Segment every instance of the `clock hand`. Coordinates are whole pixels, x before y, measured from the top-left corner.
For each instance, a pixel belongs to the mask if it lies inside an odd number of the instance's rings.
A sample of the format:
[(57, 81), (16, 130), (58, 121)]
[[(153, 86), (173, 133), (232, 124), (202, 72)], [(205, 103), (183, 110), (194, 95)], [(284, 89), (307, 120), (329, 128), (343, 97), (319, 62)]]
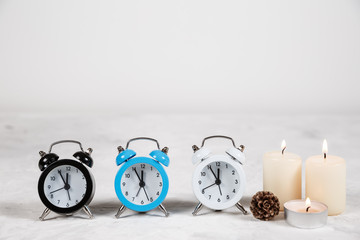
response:
[(66, 185), (66, 183), (62, 175), (61, 170), (58, 170), (58, 172), (60, 175), (65, 185)]
[(222, 196), (222, 192), (220, 186), (221, 185), (218, 185), (220, 193), (221, 197)]
[(142, 187), (139, 187), (139, 189), (136, 195), (137, 198)]
[(214, 183), (202, 189), (202, 192), (206, 189), (215, 185), (217, 183)]
[(141, 182), (141, 180), (135, 168), (134, 170), (135, 172), (140, 182)]
[(146, 191), (144, 187), (141, 188), (143, 188), (148, 201), (149, 201), (149, 198)]
[(220, 175), (220, 168), (217, 169), (217, 174), (218, 176), (215, 183), (217, 184), (220, 192), (221, 197), (222, 195), (222, 193), (220, 185), (221, 184)]
[(64, 187), (60, 188), (49, 193), (51, 194), (60, 190), (64, 189)]
[(141, 186), (144, 190), (146, 196), (149, 202), (149, 199), (147, 193), (145, 189), (145, 183), (143, 179), (144, 179), (144, 172), (142, 169), (141, 173), (141, 177), (140, 188)]
[(217, 179), (218, 179), (215, 174), (211, 166), (210, 165), (210, 169), (216, 180)]
[[(136, 173), (140, 181), (139, 184), (139, 189), (136, 195), (136, 198), (138, 196), (141, 189), (142, 188), (145, 186), (145, 182), (143, 180), (143, 171), (141, 171), (141, 179), (139, 176), (137, 172)], [(145, 194), (146, 192), (144, 188)]]
[(68, 185), (68, 181), (69, 177), (68, 179), (69, 174), (67, 172), (66, 175), (66, 183), (64, 183)]
[(71, 201), (70, 194), (69, 195), (69, 190), (67, 190), (69, 201)]
[(69, 201), (71, 201), (70, 194), (69, 193), (70, 185), (68, 183), (69, 175), (70, 174), (66, 173), (66, 178), (65, 189), (67, 190)]

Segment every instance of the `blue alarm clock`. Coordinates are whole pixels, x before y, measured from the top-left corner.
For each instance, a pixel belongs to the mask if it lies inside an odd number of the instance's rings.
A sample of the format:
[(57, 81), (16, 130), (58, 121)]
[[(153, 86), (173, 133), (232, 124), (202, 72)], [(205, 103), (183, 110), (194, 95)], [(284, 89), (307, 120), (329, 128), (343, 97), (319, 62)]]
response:
[[(158, 207), (166, 216), (170, 215), (162, 204), (168, 192), (169, 184), (168, 177), (163, 166), (169, 166), (168, 148), (164, 147), (161, 151), (158, 141), (156, 139), (145, 137), (132, 138), (128, 141), (125, 149), (119, 145), (118, 149), (119, 153), (116, 159), (116, 164), (119, 165), (123, 164), (116, 174), (115, 181), (115, 189), (117, 196), (122, 204), (115, 216), (119, 218), (126, 208), (139, 212), (146, 212)], [(157, 149), (152, 151), (149, 155), (150, 157), (141, 156), (135, 157), (137, 153), (133, 150), (128, 148), (130, 143), (138, 140), (145, 140), (154, 141), (157, 145)]]

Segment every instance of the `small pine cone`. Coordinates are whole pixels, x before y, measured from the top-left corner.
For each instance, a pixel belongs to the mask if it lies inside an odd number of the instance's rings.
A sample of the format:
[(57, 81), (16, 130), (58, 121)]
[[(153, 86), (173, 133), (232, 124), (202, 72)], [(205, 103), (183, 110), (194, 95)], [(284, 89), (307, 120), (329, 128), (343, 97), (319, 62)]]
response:
[(278, 198), (271, 192), (267, 191), (258, 191), (252, 198), (250, 209), (254, 217), (258, 219), (267, 221), (271, 219), (275, 216), (279, 214), (280, 207), (280, 203)]

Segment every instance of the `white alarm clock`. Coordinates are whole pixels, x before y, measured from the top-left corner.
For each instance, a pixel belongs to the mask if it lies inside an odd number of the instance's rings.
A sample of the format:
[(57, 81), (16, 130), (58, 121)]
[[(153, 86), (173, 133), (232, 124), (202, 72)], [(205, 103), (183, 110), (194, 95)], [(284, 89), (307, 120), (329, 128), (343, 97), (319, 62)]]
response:
[[(215, 210), (221, 210), (229, 208), (235, 205), (243, 214), (247, 214), (247, 212), (239, 202), (243, 195), (245, 190), (246, 182), (245, 173), (242, 166), (245, 163), (244, 146), (242, 145), (237, 149), (233, 139), (227, 136), (216, 135), (204, 138), (200, 149), (195, 145), (193, 146), (194, 154), (192, 158), (192, 162), (197, 165), (193, 175), (193, 191), (199, 202), (193, 213), (194, 217), (199, 212), (204, 205), (209, 208)], [(226, 154), (218, 155), (212, 155), (210, 150), (204, 146), (205, 141), (211, 138), (225, 138), (231, 140), (233, 146), (226, 151)]]

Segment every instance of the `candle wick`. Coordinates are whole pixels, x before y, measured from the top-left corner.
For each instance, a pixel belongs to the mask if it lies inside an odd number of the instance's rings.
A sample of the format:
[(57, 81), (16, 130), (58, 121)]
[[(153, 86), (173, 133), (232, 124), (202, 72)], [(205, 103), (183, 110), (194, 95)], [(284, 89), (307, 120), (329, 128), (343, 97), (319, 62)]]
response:
[(283, 155), (286, 148), (285, 146), (282, 150), (282, 155)]
[(324, 153), (324, 159), (326, 160), (327, 155), (328, 154)]
[(306, 212), (308, 212), (310, 207), (312, 206), (310, 206), (306, 208)]

